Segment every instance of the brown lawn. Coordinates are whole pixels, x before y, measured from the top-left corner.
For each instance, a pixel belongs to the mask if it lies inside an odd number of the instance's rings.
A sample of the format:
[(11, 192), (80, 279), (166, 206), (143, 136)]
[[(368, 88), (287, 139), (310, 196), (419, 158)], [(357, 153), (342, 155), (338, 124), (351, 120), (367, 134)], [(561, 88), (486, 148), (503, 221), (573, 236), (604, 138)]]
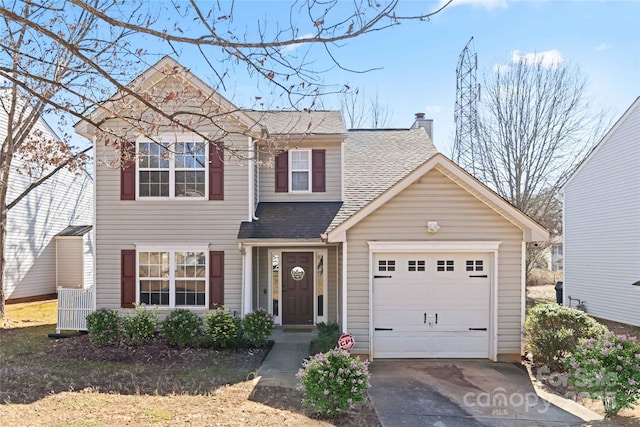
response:
[(57, 340), (49, 339), (46, 334), (55, 332), (56, 300), (41, 302), (9, 305), (0, 330), (0, 418), (6, 426), (92, 426), (96, 425), (159, 426), (189, 425), (194, 426), (278, 425), (313, 426), (345, 425), (378, 426), (379, 422), (370, 404), (334, 420), (319, 420), (300, 404), (301, 395), (293, 390), (260, 386), (254, 376), (267, 350), (220, 351), (201, 349), (178, 349), (169, 347), (159, 338), (139, 348), (123, 347), (94, 348), (86, 335)]

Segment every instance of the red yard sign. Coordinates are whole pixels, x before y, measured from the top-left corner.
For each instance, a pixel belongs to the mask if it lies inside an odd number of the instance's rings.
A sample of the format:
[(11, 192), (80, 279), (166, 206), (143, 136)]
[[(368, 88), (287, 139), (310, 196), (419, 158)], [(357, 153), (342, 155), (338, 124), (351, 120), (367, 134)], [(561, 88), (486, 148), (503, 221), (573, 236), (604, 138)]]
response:
[(349, 351), (353, 348), (355, 344), (355, 340), (351, 334), (346, 333), (342, 335), (341, 335), (338, 341), (338, 344), (340, 348), (344, 350)]

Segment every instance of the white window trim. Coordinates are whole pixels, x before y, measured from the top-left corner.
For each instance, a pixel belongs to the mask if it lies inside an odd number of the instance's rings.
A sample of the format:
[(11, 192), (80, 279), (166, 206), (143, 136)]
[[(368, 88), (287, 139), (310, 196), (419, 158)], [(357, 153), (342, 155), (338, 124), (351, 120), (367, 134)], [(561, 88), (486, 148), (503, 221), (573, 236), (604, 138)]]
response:
[[(274, 314), (274, 324), (282, 326), (282, 312), (283, 308), (282, 301), (282, 280), (283, 276), (282, 265), (282, 252), (314, 252), (314, 270), (313, 295), (314, 317), (314, 325), (321, 322), (328, 323), (329, 300), (328, 277), (328, 249), (322, 249), (308, 250), (304, 248), (288, 248), (284, 250), (280, 249), (268, 250), (268, 260), (269, 272), (267, 312), (273, 315), (273, 276), (271, 273), (273, 255), (279, 255), (278, 294), (279, 308), (277, 317)], [(317, 264), (320, 254), (324, 257), (323, 289), (325, 298), (323, 303), (324, 311), (322, 316), (318, 316), (318, 297), (317, 274)]]
[[(162, 135), (154, 140), (148, 138), (138, 137), (135, 144), (136, 156), (140, 154), (139, 143), (164, 143), (171, 144), (183, 142), (205, 143), (205, 166), (204, 170), (205, 174), (205, 188), (203, 197), (175, 197), (175, 172), (189, 169), (179, 168), (175, 167), (174, 153), (170, 153), (169, 160), (169, 197), (157, 196), (140, 196), (139, 192), (140, 186), (140, 161), (135, 161), (135, 180), (136, 178), (135, 186), (136, 200), (151, 201), (158, 200), (162, 201), (173, 200), (186, 200), (197, 201), (208, 200), (209, 190), (209, 151), (204, 140), (200, 137), (195, 135)], [(164, 168), (156, 170), (166, 170)]]
[[(139, 260), (139, 256), (140, 252), (170, 252), (169, 263), (169, 305), (152, 305), (152, 307), (156, 307), (160, 309), (169, 309), (182, 308), (192, 310), (209, 310), (209, 273), (210, 266), (209, 263), (209, 250), (208, 246), (179, 246), (169, 244), (165, 245), (143, 246), (136, 246), (136, 303), (140, 305), (140, 278), (139, 273), (140, 269)], [(173, 254), (176, 252), (204, 252), (206, 269), (205, 274), (205, 304), (196, 306), (188, 305), (175, 305), (175, 260)]]
[[(311, 157), (312, 149), (289, 149), (288, 164), (288, 178), (289, 192), (294, 193), (311, 193), (313, 186), (312, 180), (313, 176), (312, 171), (312, 155)], [(292, 166), (293, 161), (293, 157), (292, 152), (303, 152), (307, 153), (308, 165), (306, 171), (308, 175), (308, 190), (293, 190), (293, 172), (303, 172), (306, 170), (298, 169), (294, 170)]]

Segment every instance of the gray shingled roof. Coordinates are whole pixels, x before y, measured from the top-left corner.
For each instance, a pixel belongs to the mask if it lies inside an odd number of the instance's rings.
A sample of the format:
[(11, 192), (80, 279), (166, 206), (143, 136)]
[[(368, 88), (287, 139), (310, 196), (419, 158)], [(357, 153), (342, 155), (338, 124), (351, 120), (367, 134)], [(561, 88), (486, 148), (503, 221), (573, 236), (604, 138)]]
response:
[(82, 225), (78, 226), (69, 226), (64, 229), (55, 236), (63, 237), (78, 236), (82, 236), (92, 230), (92, 225)]
[(347, 133), (344, 145), (344, 183), (345, 187), (344, 204), (332, 222), (327, 231), (334, 228), (347, 219), (394, 184), (399, 181), (427, 160), (438, 152), (426, 132), (421, 128), (402, 130), (395, 129), (363, 130), (351, 130)]
[(280, 134), (292, 135), (311, 134), (342, 134), (346, 132), (342, 117), (341, 111), (244, 111), (258, 123), (266, 127), (269, 133), (273, 135)]
[(342, 205), (342, 202), (260, 202), (256, 211), (257, 221), (249, 222), (242, 222), (238, 235), (238, 239), (320, 239), (321, 234), (325, 231)]

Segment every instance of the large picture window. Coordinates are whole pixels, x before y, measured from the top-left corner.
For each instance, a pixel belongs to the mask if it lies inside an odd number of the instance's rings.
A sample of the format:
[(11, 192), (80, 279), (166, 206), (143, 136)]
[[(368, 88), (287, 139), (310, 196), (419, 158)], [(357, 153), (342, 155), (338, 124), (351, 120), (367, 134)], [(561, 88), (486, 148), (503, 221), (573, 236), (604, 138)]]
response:
[(168, 250), (164, 251), (146, 250), (139, 250), (138, 255), (139, 301), (145, 304), (172, 307), (205, 307), (207, 303), (207, 252), (194, 250)]
[(138, 188), (138, 194), (140, 198), (153, 197), (191, 197), (204, 198), (206, 194), (206, 144), (202, 142), (180, 142), (159, 144), (155, 142), (138, 142), (139, 161), (138, 166), (139, 181)]

